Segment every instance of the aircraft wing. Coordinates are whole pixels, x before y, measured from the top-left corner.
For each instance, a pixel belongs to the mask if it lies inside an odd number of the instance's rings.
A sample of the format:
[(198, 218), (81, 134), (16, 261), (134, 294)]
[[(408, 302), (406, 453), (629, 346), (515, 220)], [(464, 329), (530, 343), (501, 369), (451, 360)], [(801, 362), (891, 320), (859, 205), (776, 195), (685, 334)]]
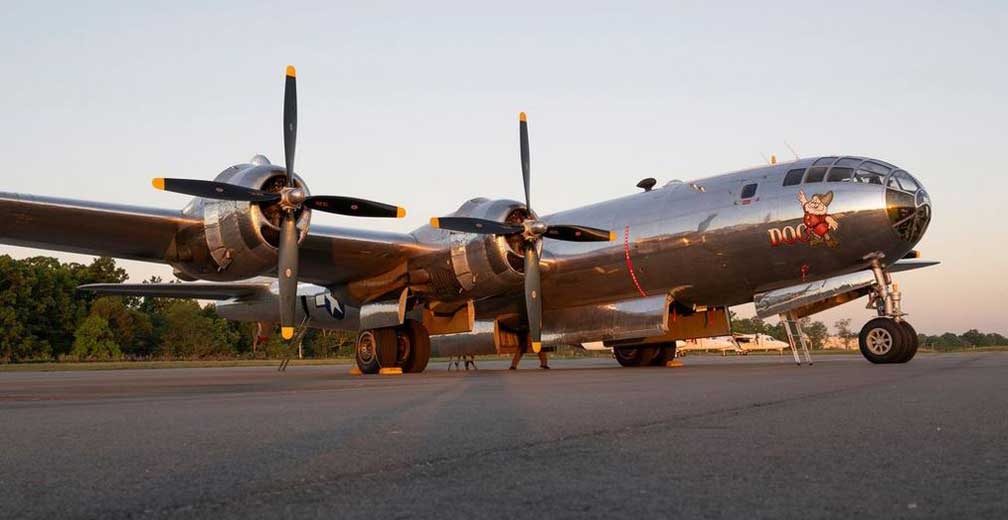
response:
[(372, 278), (405, 266), (407, 259), (426, 253), (428, 248), (418, 243), (414, 237), (408, 234), (316, 225), (312, 224), (308, 235), (302, 243), (300, 249), (299, 278), (303, 281), (329, 286)]
[(225, 300), (270, 293), (270, 280), (260, 282), (190, 283), (101, 283), (81, 285), (78, 289), (104, 295), (165, 297), (176, 298), (189, 298), (207, 300)]
[(179, 211), (21, 194), (0, 193), (0, 242), (12, 245), (145, 261), (164, 262), (166, 252), (180, 228), (191, 225), (202, 225), (202, 221), (184, 218)]
[[(0, 243), (51, 250), (163, 263), (178, 231), (193, 226), (203, 226), (203, 220), (183, 216), (181, 211), (22, 194), (0, 192)], [(329, 286), (371, 278), (401, 267), (409, 258), (426, 250), (412, 235), (356, 229), (313, 225), (301, 246), (300, 265), (301, 281)]]

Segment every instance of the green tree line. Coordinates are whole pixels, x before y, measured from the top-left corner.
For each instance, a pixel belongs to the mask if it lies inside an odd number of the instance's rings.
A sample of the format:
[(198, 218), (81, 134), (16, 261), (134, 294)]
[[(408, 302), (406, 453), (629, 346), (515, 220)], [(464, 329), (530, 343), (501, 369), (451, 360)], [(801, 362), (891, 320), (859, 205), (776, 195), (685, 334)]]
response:
[(951, 332), (946, 332), (940, 335), (933, 335), (919, 334), (920, 345), (933, 348), (939, 350), (953, 350), (977, 347), (1004, 346), (1008, 345), (1008, 338), (998, 333), (985, 333), (981, 332), (976, 329), (971, 329), (958, 335)]
[[(97, 296), (88, 292), (76, 290), (77, 286), (90, 283), (118, 283), (127, 280), (127, 272), (108, 257), (97, 258), (91, 264), (63, 263), (51, 257), (34, 257), (18, 260), (4, 254), (0, 259), (0, 362), (75, 360), (216, 359), (264, 357), (275, 358), (291, 355), (290, 346), (275, 334), (253, 352), (252, 336), (254, 324), (231, 322), (217, 316), (213, 303), (202, 306), (195, 300), (183, 299)], [(309, 357), (349, 356), (352, 351), (353, 335), (328, 331), (310, 330), (303, 343), (304, 354)], [(161, 282), (155, 276), (147, 282)]]
[[(771, 324), (756, 316), (749, 318), (738, 318), (733, 311), (731, 315), (733, 332), (744, 334), (765, 334), (782, 341), (787, 341), (788, 337), (783, 325), (779, 320)], [(821, 322), (812, 320), (808, 317), (800, 319), (800, 324), (813, 349), (821, 349), (829, 335), (828, 327)]]

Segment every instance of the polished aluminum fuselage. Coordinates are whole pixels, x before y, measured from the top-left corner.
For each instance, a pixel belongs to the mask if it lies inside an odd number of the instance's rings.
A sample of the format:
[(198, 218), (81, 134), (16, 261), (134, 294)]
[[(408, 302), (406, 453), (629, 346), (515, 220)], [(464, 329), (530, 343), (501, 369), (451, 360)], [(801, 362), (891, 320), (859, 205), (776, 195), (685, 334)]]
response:
[[(690, 182), (672, 182), (661, 188), (542, 217), (549, 223), (574, 223), (616, 231), (617, 241), (605, 243), (582, 243), (545, 240), (543, 247), (543, 302), (547, 309), (618, 301), (670, 293), (676, 301), (695, 306), (734, 305), (751, 301), (757, 292), (863, 269), (868, 265), (867, 255), (880, 252), (889, 263), (905, 256), (915, 244), (899, 239), (886, 212), (886, 189), (882, 185), (845, 182), (824, 182), (783, 187), (783, 177), (787, 170), (808, 166), (814, 159), (751, 169)], [(837, 245), (813, 245), (801, 240), (773, 245), (772, 234), (790, 226), (792, 231), (802, 227), (805, 212), (798, 197), (800, 189), (812, 194), (832, 190), (833, 200), (828, 212), (839, 224), (832, 234)], [(518, 306), (512, 295), (483, 301), (484, 316)], [(742, 186), (758, 183), (755, 196), (742, 200)]]

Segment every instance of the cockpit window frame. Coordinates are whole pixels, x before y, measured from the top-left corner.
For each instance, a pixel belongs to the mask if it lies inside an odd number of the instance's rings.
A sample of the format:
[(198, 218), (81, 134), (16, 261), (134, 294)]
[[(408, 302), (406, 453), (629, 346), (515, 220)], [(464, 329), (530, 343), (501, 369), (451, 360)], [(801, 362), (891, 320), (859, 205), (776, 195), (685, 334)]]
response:
[[(825, 182), (850, 182), (854, 174), (854, 168), (845, 166), (832, 166), (825, 176)], [(840, 174), (844, 176), (842, 178), (838, 178)], [(841, 173), (843, 171), (847, 172), (845, 174)]]
[[(782, 181), (783, 187), (824, 182), (843, 182), (873, 184), (891, 188), (912, 193), (923, 189), (912, 175), (892, 165), (868, 158), (852, 156), (828, 156), (817, 158), (804, 168), (795, 168), (787, 170)], [(913, 190), (909, 190), (903, 187), (903, 175), (909, 180), (908, 186), (918, 186)]]
[(792, 186), (801, 184), (806, 172), (806, 168), (794, 168), (786, 172), (783, 182), (782, 186)]
[(914, 194), (921, 189), (919, 183), (909, 173), (904, 170), (896, 170), (889, 176), (892, 178), (897, 180), (901, 190), (910, 193)]
[(808, 168), (802, 182), (803, 184), (818, 183), (823, 181), (829, 168), (828, 166), (813, 166)]

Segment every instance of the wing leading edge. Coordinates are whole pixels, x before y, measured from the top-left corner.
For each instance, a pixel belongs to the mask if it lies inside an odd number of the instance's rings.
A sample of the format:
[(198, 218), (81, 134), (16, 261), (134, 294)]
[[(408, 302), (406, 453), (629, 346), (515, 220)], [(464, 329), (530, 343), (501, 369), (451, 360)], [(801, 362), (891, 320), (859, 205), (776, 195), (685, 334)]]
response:
[(12, 245), (153, 262), (165, 262), (165, 254), (179, 229), (192, 225), (202, 225), (202, 221), (184, 217), (180, 211), (11, 193), (0, 193), (0, 242)]

